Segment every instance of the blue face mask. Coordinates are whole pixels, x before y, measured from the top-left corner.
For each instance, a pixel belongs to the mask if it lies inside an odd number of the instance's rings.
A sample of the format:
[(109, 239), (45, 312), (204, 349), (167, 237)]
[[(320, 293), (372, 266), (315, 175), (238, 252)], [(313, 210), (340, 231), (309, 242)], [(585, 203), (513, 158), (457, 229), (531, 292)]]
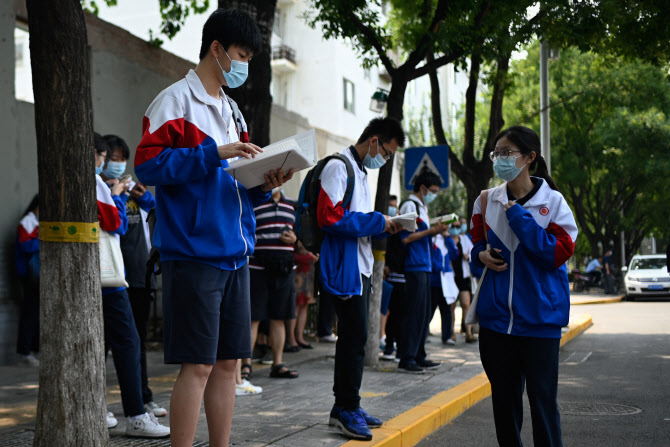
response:
[(424, 203), (427, 205), (434, 201), (437, 196), (437, 194), (433, 192), (429, 191), (423, 196)]
[(103, 171), (103, 169), (102, 165), (98, 167), (98, 166), (95, 167), (95, 171), (96, 175), (100, 175)]
[(397, 208), (393, 206), (389, 206), (388, 209), (388, 216), (392, 217), (396, 215), (397, 213)]
[(461, 233), (466, 233), (468, 230), (468, 225), (465, 223), (463, 223), (460, 228)]
[(219, 62), (217, 57), (215, 59), (221, 70), (228, 87), (231, 88), (236, 88), (242, 85), (246, 81), (248, 74), (248, 63), (231, 59), (228, 55), (224, 49), (224, 52), (231, 62), (231, 67), (230, 72), (225, 72)]
[[(377, 154), (374, 158), (369, 155), (369, 152), (366, 155), (363, 161), (364, 166), (370, 169), (378, 169), (382, 167), (386, 162), (384, 158), (379, 152), (379, 147), (377, 147)], [(370, 144), (369, 146), (369, 150), (370, 152)], [(379, 144), (377, 141), (377, 145)]]
[(461, 233), (461, 229), (459, 228), (454, 227), (450, 227), (449, 230), (449, 234), (453, 236), (459, 235)]
[(523, 168), (516, 168), (516, 159), (520, 157), (513, 157), (509, 156), (506, 160), (500, 157), (494, 161), (494, 170), (499, 177), (506, 181), (511, 181), (515, 179), (521, 172)]
[(118, 178), (125, 172), (126, 168), (126, 162), (119, 162), (109, 161), (106, 168), (102, 171), (108, 179), (114, 179)]

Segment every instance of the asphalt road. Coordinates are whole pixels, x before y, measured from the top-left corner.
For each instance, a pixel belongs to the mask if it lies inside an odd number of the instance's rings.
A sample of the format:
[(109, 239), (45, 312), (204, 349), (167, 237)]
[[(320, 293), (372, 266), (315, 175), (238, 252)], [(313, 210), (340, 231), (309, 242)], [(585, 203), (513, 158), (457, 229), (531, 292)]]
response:
[[(562, 415), (563, 442), (565, 446), (648, 447), (670, 446), (670, 301), (659, 301), (573, 306), (572, 311), (590, 313), (593, 317), (594, 326), (562, 348), (560, 356), (559, 403)], [(450, 423), (422, 441), (419, 446), (423, 447), (461, 445), (484, 447), (497, 445), (490, 397), (476, 405)], [(530, 411), (527, 400), (522, 437), (525, 446), (532, 446)]]

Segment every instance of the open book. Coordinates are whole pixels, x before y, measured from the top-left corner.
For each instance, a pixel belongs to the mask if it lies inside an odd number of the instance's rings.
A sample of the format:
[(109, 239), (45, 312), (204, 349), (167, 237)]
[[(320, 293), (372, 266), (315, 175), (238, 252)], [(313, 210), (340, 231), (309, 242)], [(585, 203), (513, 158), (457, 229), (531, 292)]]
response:
[(224, 169), (247, 189), (262, 185), (266, 183), (264, 175), (281, 168), (282, 173), (286, 174), (292, 169), (298, 171), (309, 168), (315, 165), (317, 161), (317, 154), (315, 130), (312, 129), (263, 147), (263, 152), (250, 159), (242, 158), (229, 162), (229, 167)]
[(449, 214), (433, 218), (430, 219), (430, 224), (433, 225), (437, 224), (439, 222), (443, 223), (441, 224), (449, 225), (459, 220), (459, 217), (454, 213), (450, 213), (452, 214)]
[(391, 221), (395, 222), (397, 224), (403, 229), (409, 232), (415, 232), (417, 228), (416, 219), (418, 216), (416, 212), (408, 213), (391, 217)]

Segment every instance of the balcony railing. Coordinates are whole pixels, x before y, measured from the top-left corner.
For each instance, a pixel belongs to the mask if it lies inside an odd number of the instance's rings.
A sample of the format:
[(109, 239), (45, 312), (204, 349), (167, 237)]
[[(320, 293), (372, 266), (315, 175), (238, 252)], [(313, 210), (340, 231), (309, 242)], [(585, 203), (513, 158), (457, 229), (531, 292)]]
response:
[(296, 63), (296, 58), (294, 49), (286, 45), (280, 45), (272, 49), (272, 59), (275, 60), (284, 59), (294, 64)]

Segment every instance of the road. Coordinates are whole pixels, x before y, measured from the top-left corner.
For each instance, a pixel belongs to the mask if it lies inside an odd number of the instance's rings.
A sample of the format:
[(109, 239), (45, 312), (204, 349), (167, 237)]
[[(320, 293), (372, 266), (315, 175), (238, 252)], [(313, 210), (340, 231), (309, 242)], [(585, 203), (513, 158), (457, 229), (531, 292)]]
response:
[[(670, 446), (670, 301), (659, 301), (573, 306), (573, 312), (584, 312), (593, 315), (594, 326), (562, 348), (560, 356), (559, 403), (562, 414), (563, 441), (565, 446), (649, 447)], [(497, 445), (490, 396), (422, 441), (418, 446), (425, 447), (463, 445), (484, 447)], [(529, 408), (527, 398), (522, 436), (525, 446), (533, 446)]]

